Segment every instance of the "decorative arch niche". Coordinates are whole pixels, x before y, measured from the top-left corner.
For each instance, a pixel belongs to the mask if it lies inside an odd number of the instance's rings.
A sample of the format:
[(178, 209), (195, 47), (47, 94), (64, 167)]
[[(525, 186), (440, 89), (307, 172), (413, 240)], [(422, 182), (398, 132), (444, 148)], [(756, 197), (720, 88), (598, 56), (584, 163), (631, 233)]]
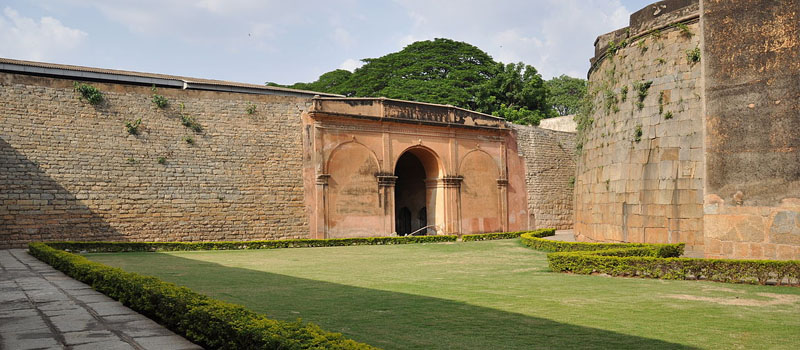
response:
[(332, 153), (327, 164), (327, 171), (330, 176), (328, 180), (328, 190), (329, 202), (327, 220), (329, 238), (371, 236), (382, 230), (382, 218), (383, 212), (380, 206), (380, 196), (377, 175), (380, 170), (377, 158), (367, 147), (356, 142), (348, 142), (338, 146)]
[(460, 163), (459, 172), (463, 177), (460, 190), (461, 208), (461, 226), (464, 233), (494, 232), (503, 230), (501, 204), (501, 195), (498, 183), (500, 172), (495, 160), (486, 152), (479, 150), (474, 150), (467, 154)]

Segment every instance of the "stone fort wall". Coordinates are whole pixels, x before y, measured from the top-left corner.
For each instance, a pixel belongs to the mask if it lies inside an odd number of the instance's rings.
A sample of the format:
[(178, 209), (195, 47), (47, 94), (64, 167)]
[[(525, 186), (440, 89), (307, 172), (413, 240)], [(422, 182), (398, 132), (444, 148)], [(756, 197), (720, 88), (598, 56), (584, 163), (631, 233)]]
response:
[(575, 133), (550, 130), (531, 126), (513, 125), (514, 133), (516, 137), (519, 155), (524, 159), (526, 171), (525, 176), (527, 190), (529, 219), (527, 227), (531, 229), (544, 228), (569, 229), (573, 228), (573, 192), (575, 168)]
[[(170, 100), (166, 110), (154, 107), (151, 86), (93, 83), (104, 95), (106, 102), (96, 107), (78, 99), (72, 80), (5, 73), (0, 73), (0, 165), (0, 248), (17, 247), (34, 240), (192, 241), (203, 240), (241, 240), (303, 238), (308, 235), (302, 176), (301, 112), (311, 106), (308, 98), (160, 88), (156, 91)], [(192, 115), (204, 130), (197, 134), (181, 124), (180, 114)], [(138, 118), (142, 119), (139, 136), (129, 134), (124, 123)], [(251, 115), (246, 110), (252, 103), (257, 111)], [(194, 144), (185, 142), (190, 136)]]
[[(576, 232), (581, 240), (666, 243), (686, 242), (688, 251), (702, 254), (704, 242), (702, 232), (703, 149), (702, 130), (702, 85), (700, 64), (688, 61), (686, 51), (698, 47), (700, 43), (697, 3), (666, 13), (646, 22), (632, 22), (630, 26), (598, 38), (594, 63), (589, 76), (590, 92), (595, 107), (590, 117), (595, 121), (585, 130), (576, 179)], [(678, 29), (673, 23), (682, 23), (686, 30)]]
[[(151, 85), (111, 81), (90, 83), (102, 92), (106, 101), (96, 107), (79, 98), (71, 78), (7, 72), (0, 72), (0, 242), (0, 248), (21, 247), (31, 241), (68, 240), (151, 241), (201, 241), (309, 238), (310, 234), (308, 195), (303, 187), (304, 137), (301, 115), (312, 107), (311, 95), (297, 97), (162, 87), (155, 91), (169, 100), (167, 109), (159, 109), (153, 104)], [(569, 180), (574, 172), (573, 134), (514, 125), (518, 150), (525, 162), (527, 204), (514, 202), (509, 208), (514, 216), (527, 217), (526, 207), (534, 214), (529, 223), (514, 222), (514, 226), (571, 228), (571, 189)], [(182, 125), (181, 115), (193, 117), (204, 129), (197, 133)], [(129, 134), (124, 123), (141, 118), (138, 136)], [(135, 73), (134, 77), (159, 76), (147, 73)], [(86, 67), (66, 67), (81, 72)], [(256, 113), (246, 112), (252, 104)]]
[(585, 129), (579, 132), (579, 154), (575, 194), (575, 227), (578, 238), (587, 241), (616, 241), (662, 243), (686, 242), (688, 255), (714, 257), (800, 259), (799, 170), (797, 124), (798, 6), (797, 2), (719, 1), (668, 0), (655, 3), (631, 15), (630, 26), (598, 37), (589, 77), (593, 111), (584, 117)]
[(754, 258), (800, 259), (800, 13), (800, 1), (772, 1), (739, 0), (735, 1), (703, 1), (705, 90), (706, 108), (705, 126), (706, 150), (706, 183), (704, 207), (705, 211), (706, 253), (709, 257), (730, 256)]

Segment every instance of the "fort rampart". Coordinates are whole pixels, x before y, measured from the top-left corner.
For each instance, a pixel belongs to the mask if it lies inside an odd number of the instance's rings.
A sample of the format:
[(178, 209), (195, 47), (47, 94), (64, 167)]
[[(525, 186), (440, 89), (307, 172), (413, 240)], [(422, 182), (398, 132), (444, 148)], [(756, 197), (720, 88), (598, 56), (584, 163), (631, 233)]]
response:
[[(306, 238), (308, 231), (301, 172), (302, 162), (301, 126), (298, 115), (310, 106), (310, 98), (264, 95), (160, 87), (155, 91), (168, 99), (169, 105), (164, 110), (154, 106), (152, 86), (92, 82), (104, 95), (104, 102), (95, 106), (79, 99), (72, 80), (0, 72), (0, 165), (0, 247), (20, 246), (27, 242), (37, 240), (180, 241)], [(181, 116), (191, 117), (203, 128), (197, 133), (183, 125)], [(124, 123), (142, 118), (137, 135), (130, 134)], [(250, 105), (255, 106), (255, 113), (246, 112)]]
[(593, 110), (579, 117), (579, 149), (575, 196), (575, 230), (579, 239), (590, 241), (616, 241), (662, 243), (686, 242), (689, 255), (712, 257), (800, 259), (800, 176), (798, 103), (799, 99), (798, 29), (800, 5), (796, 2), (666, 0), (657, 2), (631, 15), (630, 26), (598, 37), (589, 77)]
[[(396, 227), (391, 221), (372, 231), (347, 229), (318, 234), (314, 183), (304, 183), (304, 167), (310, 167), (312, 127), (302, 122), (310, 113), (317, 93), (287, 89), (153, 74), (0, 59), (0, 248), (20, 247), (31, 241), (74, 240), (143, 241), (202, 241), (316, 238), (358, 235), (386, 235)], [(509, 125), (497, 117), (499, 138), (491, 139), (454, 121), (427, 121), (414, 110), (424, 110), (424, 104), (395, 100), (394, 105), (410, 105), (410, 111), (396, 117), (410, 119), (383, 125), (406, 141), (436, 148), (430, 133), (444, 133), (462, 141), (456, 151), (466, 152), (468, 147), (483, 148), (473, 155), (497, 154), (498, 176), (483, 178), (453, 165), (453, 177), (439, 180), (464, 182), (453, 194), (451, 220), (451, 230), (494, 230), (548, 227), (571, 228), (572, 189), (568, 179), (574, 172), (573, 133)], [(338, 137), (361, 141), (371, 139), (364, 131), (346, 132), (370, 121), (358, 116), (359, 109), (349, 106), (342, 118), (349, 126), (337, 132)], [(103, 102), (93, 106), (75, 88), (75, 83), (89, 83), (103, 94)], [(390, 173), (369, 173), (367, 183), (376, 185), (367, 192), (389, 191), (385, 182), (395, 177)], [(510, 199), (496, 203), (486, 202), (473, 187), (484, 182), (494, 197)], [(152, 99), (157, 94), (169, 101), (165, 108), (158, 107)], [(330, 182), (333, 189), (341, 182), (355, 178), (347, 174)], [(486, 203), (494, 205), (495, 211), (480, 210)], [(473, 112), (459, 110), (458, 115), (473, 117)], [(492, 149), (495, 140), (508, 150)], [(428, 220), (442, 217), (431, 209)], [(507, 214), (506, 223), (495, 212)], [(454, 110), (445, 106), (430, 110)], [(373, 203), (362, 197), (356, 202)], [(480, 123), (472, 119), (459, 123)]]

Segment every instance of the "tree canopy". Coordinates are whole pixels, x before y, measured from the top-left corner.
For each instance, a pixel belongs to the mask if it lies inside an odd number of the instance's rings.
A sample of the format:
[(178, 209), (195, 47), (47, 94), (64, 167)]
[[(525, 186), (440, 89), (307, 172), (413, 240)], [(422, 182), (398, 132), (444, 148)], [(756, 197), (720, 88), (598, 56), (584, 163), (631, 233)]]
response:
[(547, 100), (548, 105), (554, 109), (560, 116), (576, 114), (580, 106), (581, 101), (587, 90), (587, 81), (583, 79), (569, 77), (565, 75), (553, 78), (545, 83), (549, 92)]
[(520, 63), (503, 64), (495, 61), (486, 53), (473, 45), (448, 39), (437, 38), (431, 41), (419, 41), (406, 46), (403, 50), (380, 57), (363, 59), (364, 65), (353, 72), (339, 69), (321, 75), (318, 80), (310, 83), (297, 83), (285, 87), (340, 94), (350, 97), (365, 97), (372, 96), (451, 105), (503, 117), (514, 123), (537, 125), (540, 119), (559, 115), (553, 109), (546, 84), (534, 67)]

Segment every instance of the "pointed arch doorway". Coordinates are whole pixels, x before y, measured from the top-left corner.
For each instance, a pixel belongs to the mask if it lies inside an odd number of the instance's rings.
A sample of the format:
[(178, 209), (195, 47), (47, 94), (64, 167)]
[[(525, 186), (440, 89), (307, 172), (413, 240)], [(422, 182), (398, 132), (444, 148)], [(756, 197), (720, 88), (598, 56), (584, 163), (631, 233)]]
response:
[(437, 185), (442, 175), (440, 161), (434, 152), (424, 147), (419, 146), (406, 149), (396, 161), (394, 174), (397, 178), (395, 186), (394, 204), (395, 212), (395, 231), (398, 235), (419, 234), (434, 234), (442, 228), (443, 220), (442, 214), (443, 210), (443, 201), (442, 194)]

